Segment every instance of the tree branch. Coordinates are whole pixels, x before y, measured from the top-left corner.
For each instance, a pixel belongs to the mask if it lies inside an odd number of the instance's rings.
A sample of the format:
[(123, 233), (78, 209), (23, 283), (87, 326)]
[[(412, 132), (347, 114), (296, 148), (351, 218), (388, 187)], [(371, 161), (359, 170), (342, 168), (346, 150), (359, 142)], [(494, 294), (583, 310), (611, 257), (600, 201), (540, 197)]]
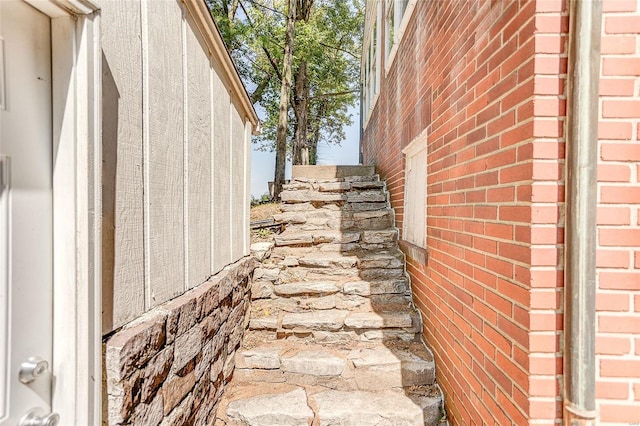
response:
[(286, 18), (286, 14), (282, 13), (282, 12), (272, 8), (260, 3), (253, 0), (247, 0), (253, 5), (267, 10), (280, 15)]
[[(276, 62), (264, 44), (262, 44), (261, 47), (279, 79), (282, 80), (282, 75), (280, 71)], [(255, 29), (255, 26), (250, 17), (242, 1), (239, 1), (240, 6), (245, 14), (250, 26)], [(249, 1), (253, 3), (252, 0)]]
[(326, 93), (318, 95), (312, 96), (309, 99), (325, 98), (338, 96), (342, 96), (354, 93), (359, 93), (360, 90), (352, 90), (350, 91), (336, 92), (330, 93)]
[(353, 57), (354, 58), (359, 60), (360, 58), (351, 52), (336, 46), (332, 46), (321, 42), (319, 42), (319, 44), (325, 47), (336, 50), (341, 51)]

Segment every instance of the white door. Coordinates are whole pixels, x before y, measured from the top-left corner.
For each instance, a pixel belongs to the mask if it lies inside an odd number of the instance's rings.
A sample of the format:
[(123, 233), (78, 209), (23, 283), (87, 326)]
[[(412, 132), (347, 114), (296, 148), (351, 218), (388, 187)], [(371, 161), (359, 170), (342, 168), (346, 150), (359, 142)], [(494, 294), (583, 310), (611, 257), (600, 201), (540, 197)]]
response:
[[(52, 194), (51, 31), (50, 18), (20, 0), (0, 0), (0, 153), (1, 157), (0, 208), (0, 425), (17, 425), (29, 411), (33, 412), (33, 424), (56, 424), (55, 416), (50, 416), (52, 377), (49, 371), (52, 349)], [(36, 416), (42, 417), (40, 423), (36, 422)]]

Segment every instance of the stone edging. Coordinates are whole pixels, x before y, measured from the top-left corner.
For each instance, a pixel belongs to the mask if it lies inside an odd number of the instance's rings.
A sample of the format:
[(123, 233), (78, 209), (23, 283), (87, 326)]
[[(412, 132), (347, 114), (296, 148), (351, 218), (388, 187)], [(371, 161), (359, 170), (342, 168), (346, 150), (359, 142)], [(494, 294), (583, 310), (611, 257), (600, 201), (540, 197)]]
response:
[(211, 424), (215, 419), (218, 401), (233, 372), (235, 355), (248, 324), (247, 315), (252, 276), (257, 264), (256, 258), (250, 255), (228, 266), (201, 285), (154, 309), (114, 334), (103, 345), (104, 366), (103, 379), (104, 395), (103, 422), (110, 425), (125, 425), (129, 424), (162, 425), (187, 424), (204, 425)]

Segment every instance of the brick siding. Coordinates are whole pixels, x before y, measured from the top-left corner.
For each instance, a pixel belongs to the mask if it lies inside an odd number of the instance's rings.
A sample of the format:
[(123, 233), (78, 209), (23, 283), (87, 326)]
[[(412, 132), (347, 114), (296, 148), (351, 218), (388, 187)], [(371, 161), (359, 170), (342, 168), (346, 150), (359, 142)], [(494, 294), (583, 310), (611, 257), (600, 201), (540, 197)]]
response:
[[(564, 223), (564, 120), (566, 113), (567, 36), (569, 21), (566, 2), (560, 0), (516, 1), (470, 1), (418, 2), (397, 54), (381, 84), (381, 92), (363, 135), (364, 159), (387, 180), (398, 228), (403, 226), (404, 161), (400, 150), (427, 128), (427, 265), (409, 261), (415, 300), (424, 318), (424, 332), (436, 355), (438, 378), (446, 395), (448, 412), (454, 425), (495, 421), (500, 424), (555, 424), (562, 419), (562, 307)], [(640, 60), (639, 56), (640, 7), (637, 0), (604, 0), (600, 126), (598, 292), (597, 299), (598, 405), (603, 423), (640, 421), (640, 378), (631, 372), (640, 370), (640, 261), (640, 188), (638, 184), (640, 153)]]
[(605, 423), (640, 423), (640, 194), (640, 2), (636, 0), (606, 0), (603, 5), (602, 61), (600, 87), (599, 151), (598, 178), (598, 244), (597, 259), (598, 289), (596, 297), (597, 322), (596, 359), (597, 376), (596, 394), (601, 421)]

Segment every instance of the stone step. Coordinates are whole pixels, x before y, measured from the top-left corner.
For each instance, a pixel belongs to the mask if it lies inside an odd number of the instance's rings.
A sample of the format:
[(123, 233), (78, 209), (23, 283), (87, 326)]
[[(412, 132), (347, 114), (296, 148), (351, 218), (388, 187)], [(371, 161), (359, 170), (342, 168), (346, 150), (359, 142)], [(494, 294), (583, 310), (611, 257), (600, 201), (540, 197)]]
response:
[(334, 190), (348, 190), (352, 188), (378, 188), (383, 187), (385, 183), (379, 180), (379, 175), (374, 175), (370, 176), (356, 176), (340, 178), (313, 179), (305, 178), (295, 178), (287, 184), (283, 184), (283, 190), (293, 190), (318, 189), (327, 191)]
[(252, 300), (271, 298), (275, 296), (287, 297), (308, 296), (324, 296), (332, 294), (339, 293), (350, 296), (363, 296), (361, 297), (388, 295), (396, 295), (401, 294), (406, 296), (409, 292), (409, 286), (406, 278), (392, 280), (370, 281), (359, 280), (355, 281), (310, 280), (306, 281), (297, 281), (273, 284), (268, 281), (262, 281), (258, 280), (254, 281)]
[(360, 232), (346, 232), (335, 230), (322, 229), (310, 231), (299, 231), (288, 229), (284, 232), (274, 237), (275, 245), (280, 246), (306, 245), (331, 244), (342, 244), (355, 243), (360, 241), (362, 236)]
[(387, 250), (389, 251), (371, 252), (365, 251), (361, 252), (353, 251), (345, 253), (322, 252), (320, 251), (303, 253), (298, 259), (299, 266), (310, 268), (357, 268), (361, 270), (368, 269), (392, 269), (404, 267), (404, 256), (402, 252), (398, 250)]
[(285, 232), (274, 236), (275, 245), (279, 247), (290, 246), (302, 246), (331, 244), (340, 246), (339, 249), (347, 251), (357, 250), (359, 248), (374, 247), (379, 249), (383, 245), (389, 249), (397, 241), (398, 231), (394, 229), (355, 231), (347, 231), (327, 229), (310, 230), (302, 231), (289, 227)]
[(386, 209), (390, 207), (387, 202), (357, 203), (332, 203), (320, 204), (320, 205), (306, 201), (298, 203), (281, 204), (280, 208), (283, 213), (293, 213), (316, 214), (320, 215), (325, 214), (328, 212), (336, 212), (340, 213), (358, 211), (373, 211)]
[[(293, 330), (297, 332), (354, 330), (358, 331), (368, 330), (400, 329), (414, 332), (419, 329), (420, 325), (419, 317), (415, 311), (408, 307), (401, 311), (390, 310), (377, 312), (373, 311), (351, 311), (344, 309), (309, 310), (305, 311), (291, 312), (285, 310), (273, 311), (252, 309), (249, 329), (264, 329), (265, 317), (275, 318), (278, 313), (281, 319), (276, 319), (274, 326), (286, 330)], [(397, 309), (393, 304), (393, 308)]]
[[(308, 426), (314, 419), (314, 413), (307, 403), (307, 393), (300, 387), (290, 387), (279, 392), (275, 392), (270, 389), (256, 389), (245, 391), (245, 398), (241, 396), (230, 402), (223, 401), (224, 414), (218, 417), (215, 425), (238, 426), (280, 425), (285, 426)], [(236, 389), (228, 389), (228, 393)]]
[[(404, 312), (413, 310), (411, 294), (389, 294), (362, 296), (358, 295), (347, 295), (340, 293), (329, 294), (323, 293), (300, 295), (299, 294), (278, 296), (275, 291), (280, 289), (276, 288), (271, 288), (272, 296), (252, 300), (252, 318), (267, 315), (277, 315), (281, 313), (305, 313), (310, 311), (343, 310), (354, 312), (388, 312), (394, 309)], [(308, 293), (318, 288), (303, 290)], [(322, 291), (332, 291), (325, 287)]]
[(398, 426), (434, 426), (438, 424), (441, 416), (441, 406), (442, 402), (440, 396), (426, 397), (415, 396), (389, 390), (378, 392), (327, 390), (313, 395), (309, 398), (315, 403), (319, 425), (367, 426), (389, 425)]
[(396, 342), (392, 345), (353, 342), (350, 346), (339, 345), (303, 344), (298, 342), (281, 341), (253, 348), (240, 350), (236, 356), (236, 379), (242, 382), (252, 382), (269, 381), (275, 383), (285, 381), (292, 384), (319, 385), (334, 389), (351, 390), (381, 390), (413, 386), (430, 385), (435, 383), (435, 366), (431, 352), (421, 342)]
[(239, 384), (232, 383), (223, 397), (219, 406), (215, 426), (307, 426), (311, 424), (321, 426), (435, 426), (439, 425), (442, 415), (442, 397), (435, 386), (429, 386), (416, 390), (355, 391), (327, 389), (310, 386), (298, 386), (281, 383)]
[(301, 211), (285, 212), (274, 216), (274, 220), (285, 224), (287, 230), (291, 234), (293, 231), (300, 232), (326, 230), (347, 231), (394, 231), (393, 227), (395, 218), (392, 210), (388, 208), (384, 209), (340, 212), (336, 211), (311, 211), (307, 212)]
[(309, 202), (312, 203), (333, 203), (337, 202), (356, 203), (382, 203), (388, 201), (386, 192), (383, 188), (377, 189), (353, 190), (348, 189), (332, 191), (324, 191), (319, 188), (317, 189), (307, 189), (283, 190), (280, 195), (280, 198), (283, 203), (288, 203), (292, 204)]

